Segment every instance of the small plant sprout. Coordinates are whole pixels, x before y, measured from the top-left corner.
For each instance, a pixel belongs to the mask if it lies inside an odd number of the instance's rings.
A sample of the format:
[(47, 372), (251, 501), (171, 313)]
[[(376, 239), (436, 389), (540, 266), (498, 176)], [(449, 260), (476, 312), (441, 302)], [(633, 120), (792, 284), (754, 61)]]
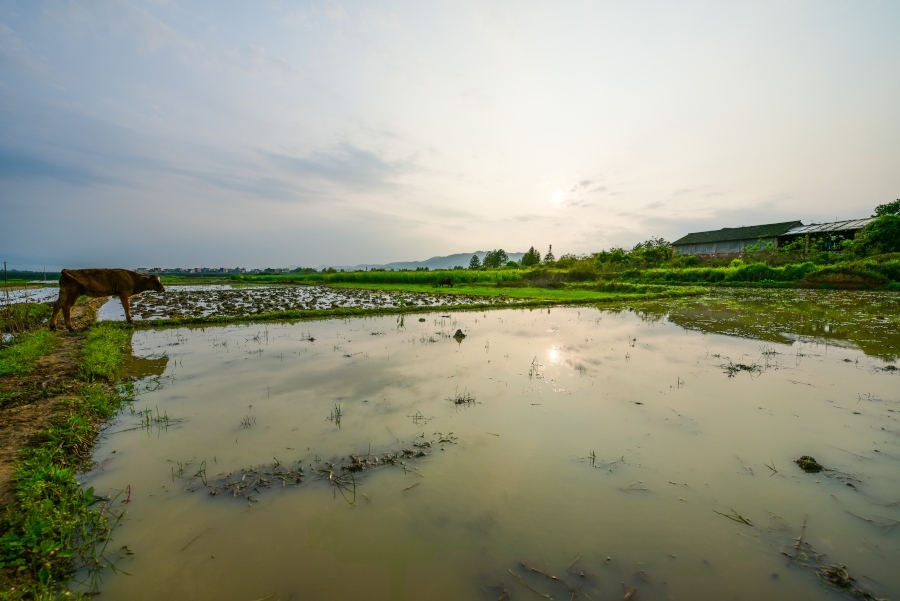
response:
[(452, 396), (447, 398), (447, 400), (452, 402), (457, 406), (468, 406), (476, 403), (475, 398), (471, 393), (469, 393), (465, 390), (460, 394), (457, 389), (456, 393)]

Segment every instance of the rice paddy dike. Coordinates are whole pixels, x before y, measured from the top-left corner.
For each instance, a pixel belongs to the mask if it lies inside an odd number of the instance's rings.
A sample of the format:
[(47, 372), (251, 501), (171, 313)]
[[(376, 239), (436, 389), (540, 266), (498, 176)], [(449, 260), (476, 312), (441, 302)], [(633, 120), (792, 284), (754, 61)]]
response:
[[(83, 544), (69, 588), (76, 594), (97, 592), (110, 599), (309, 599), (711, 598), (900, 599), (900, 394), (900, 296), (887, 292), (715, 288), (669, 298), (637, 293), (616, 303), (571, 306), (517, 306), (494, 293), (499, 303), (439, 305), (443, 290), (384, 289), (383, 283), (348, 293), (341, 286), (228, 287), (238, 293), (170, 288), (174, 301), (141, 307), (148, 315), (133, 328), (115, 322), (115, 302), (102, 307), (96, 337), (127, 338), (130, 353), (117, 368), (99, 357), (79, 378), (90, 386), (93, 374), (118, 372), (128, 387), (91, 420), (105, 428), (87, 461), (78, 464), (77, 489), (90, 491), (77, 507), (100, 542), (89, 553)], [(475, 284), (452, 292), (463, 300), (478, 299)], [(53, 579), (64, 573), (65, 559), (51, 561)]]

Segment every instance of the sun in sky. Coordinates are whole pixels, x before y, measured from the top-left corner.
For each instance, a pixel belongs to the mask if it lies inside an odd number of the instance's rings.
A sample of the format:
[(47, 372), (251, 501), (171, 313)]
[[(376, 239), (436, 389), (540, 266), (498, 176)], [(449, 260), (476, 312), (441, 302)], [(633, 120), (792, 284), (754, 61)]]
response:
[(565, 197), (565, 192), (562, 188), (558, 188), (560, 189), (555, 190), (552, 196), (551, 200), (554, 205), (560, 205), (564, 201)]

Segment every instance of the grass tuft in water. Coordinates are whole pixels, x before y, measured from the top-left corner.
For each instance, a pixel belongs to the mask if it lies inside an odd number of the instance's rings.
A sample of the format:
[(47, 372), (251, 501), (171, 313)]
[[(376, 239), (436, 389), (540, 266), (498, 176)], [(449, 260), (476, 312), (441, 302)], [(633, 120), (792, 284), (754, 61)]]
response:
[(464, 390), (461, 394), (458, 390), (453, 396), (447, 398), (447, 400), (452, 402), (458, 406), (468, 406), (472, 405), (476, 403), (475, 397), (471, 394)]

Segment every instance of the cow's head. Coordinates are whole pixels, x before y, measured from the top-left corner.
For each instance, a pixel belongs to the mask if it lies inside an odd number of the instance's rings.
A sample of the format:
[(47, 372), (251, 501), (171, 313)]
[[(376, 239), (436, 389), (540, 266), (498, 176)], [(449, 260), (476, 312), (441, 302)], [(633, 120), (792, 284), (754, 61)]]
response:
[(164, 292), (164, 287), (161, 281), (160, 276), (156, 275), (151, 275), (149, 276), (144, 276), (145, 280), (147, 280), (150, 289), (160, 292)]

